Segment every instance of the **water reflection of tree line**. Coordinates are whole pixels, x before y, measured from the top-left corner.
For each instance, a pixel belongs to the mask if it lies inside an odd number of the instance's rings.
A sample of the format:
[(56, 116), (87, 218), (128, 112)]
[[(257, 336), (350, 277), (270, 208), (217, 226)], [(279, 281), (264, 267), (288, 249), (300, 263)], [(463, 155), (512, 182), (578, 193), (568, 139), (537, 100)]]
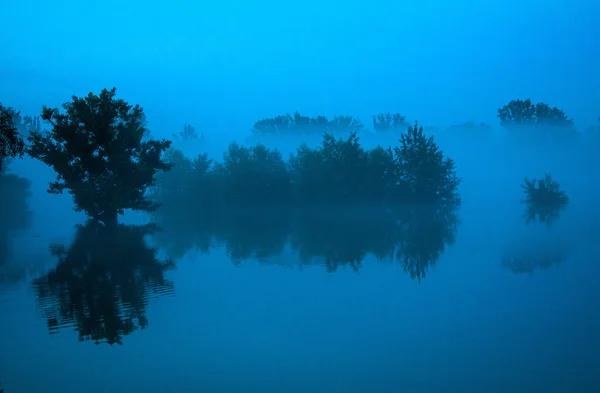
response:
[(20, 231), (28, 229), (31, 224), (31, 212), (29, 208), (27, 200), (31, 195), (31, 182), (27, 179), (14, 174), (4, 172), (0, 172), (0, 279), (0, 283), (17, 282), (27, 273), (24, 267), (13, 263), (14, 252), (12, 243), (14, 234)]
[(173, 292), (173, 284), (165, 278), (165, 272), (175, 266), (172, 260), (160, 261), (157, 257), (155, 249), (148, 247), (144, 238), (156, 228), (152, 226), (130, 226), (120, 225), (115, 228), (108, 228), (92, 220), (85, 225), (78, 226), (73, 244), (67, 248), (62, 245), (51, 245), (51, 253), (59, 259), (55, 269), (34, 282), (40, 307), (45, 310), (48, 326), (52, 333), (65, 326), (71, 326), (77, 331), (80, 341), (91, 340), (95, 342), (122, 343), (122, 337), (147, 326), (146, 308), (150, 297), (160, 294), (169, 294)]
[(212, 246), (223, 246), (231, 260), (237, 264), (246, 259), (264, 260), (279, 256), (288, 244), (303, 264), (323, 263), (329, 272), (345, 264), (357, 270), (366, 256), (370, 254), (381, 260), (395, 260), (402, 264), (411, 277), (419, 280), (425, 276), (428, 268), (435, 264), (448, 245), (453, 243), (458, 221), (455, 209), (449, 208), (440, 209), (432, 204), (391, 209), (365, 208), (338, 208), (294, 210), (279, 209), (223, 213), (211, 215), (206, 213), (201, 220), (195, 220), (188, 214), (189, 221), (172, 215), (156, 217), (157, 223), (164, 229), (154, 235), (154, 239), (160, 247), (164, 247), (172, 257), (179, 258), (188, 250), (195, 247), (208, 254)]

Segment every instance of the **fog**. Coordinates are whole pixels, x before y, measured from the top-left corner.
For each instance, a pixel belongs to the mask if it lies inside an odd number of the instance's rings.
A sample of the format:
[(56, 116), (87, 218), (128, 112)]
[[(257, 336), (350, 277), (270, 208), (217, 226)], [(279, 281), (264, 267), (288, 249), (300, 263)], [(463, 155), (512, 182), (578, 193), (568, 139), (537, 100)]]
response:
[[(218, 160), (232, 140), (249, 145), (260, 143), (280, 149), (285, 157), (303, 142), (317, 146), (320, 136), (255, 137), (249, 132), (255, 121), (298, 110), (306, 116), (352, 115), (366, 124), (360, 140), (365, 148), (397, 144), (398, 134), (378, 135), (372, 132), (371, 115), (383, 112), (399, 112), (411, 122), (418, 120), (437, 140), (445, 154), (455, 159), (462, 181), (463, 216), (471, 209), (486, 213), (481, 225), (505, 225), (512, 238), (520, 222), (521, 179), (551, 173), (568, 192), (572, 200), (570, 225), (598, 229), (591, 219), (598, 214), (593, 200), (598, 193), (596, 150), (583, 141), (576, 146), (511, 146), (497, 120), (497, 109), (514, 98), (529, 98), (564, 109), (581, 132), (598, 121), (600, 96), (599, 54), (595, 50), (600, 30), (593, 17), (600, 9), (593, 1), (543, 3), (512, 1), (486, 3), (429, 1), (409, 5), (392, 5), (385, 2), (314, 2), (291, 4), (264, 1), (251, 3), (230, 1), (209, 6), (179, 1), (162, 4), (104, 2), (87, 4), (71, 1), (59, 3), (15, 2), (1, 5), (5, 20), (0, 31), (6, 38), (0, 68), (0, 95), (3, 104), (21, 111), (23, 115), (39, 115), (42, 105), (57, 107), (74, 95), (82, 96), (115, 85), (119, 97), (144, 108), (152, 137), (171, 139), (186, 124), (193, 124), (206, 140), (173, 143), (191, 158), (204, 151)], [(84, 220), (84, 215), (72, 211), (71, 195), (49, 195), (45, 192), (54, 172), (43, 164), (27, 158), (14, 161), (8, 170), (31, 180), (32, 230), (43, 251), (48, 241), (67, 237), (73, 224)], [(479, 143), (448, 131), (448, 127), (468, 121), (493, 125), (493, 136)], [(515, 228), (503, 221), (513, 216)]]
[[(359, 135), (363, 148), (397, 146), (401, 131), (375, 132), (371, 116), (387, 112), (403, 114), (409, 124), (423, 124), (426, 135), (434, 137), (445, 156), (455, 159), (461, 199), (456, 243), (447, 245), (434, 272), (424, 281), (463, 300), (481, 292), (490, 297), (494, 288), (517, 286), (511, 280), (486, 273), (479, 263), (499, 267), (509, 259), (532, 255), (564, 256), (561, 273), (574, 268), (581, 291), (570, 290), (568, 298), (582, 304), (579, 317), (600, 304), (596, 286), (588, 280), (598, 272), (600, 232), (600, 137), (600, 24), (600, 2), (590, 0), (570, 1), (507, 0), (486, 2), (425, 0), (421, 2), (359, 1), (330, 2), (226, 1), (209, 3), (176, 0), (169, 2), (82, 2), (78, 1), (44, 2), (26, 0), (0, 4), (2, 46), (0, 66), (0, 102), (30, 116), (40, 116), (42, 106), (59, 107), (74, 95), (99, 94), (103, 88), (117, 87), (117, 97), (143, 107), (151, 137), (168, 139), (191, 160), (203, 152), (219, 162), (231, 141), (250, 147), (258, 143), (280, 150), (285, 160), (303, 143), (316, 148), (322, 141), (321, 135), (260, 135), (250, 132), (256, 121), (298, 111), (307, 117), (349, 115), (359, 119), (366, 127)], [(53, 169), (27, 156), (10, 161), (3, 175), (15, 174), (31, 182), (26, 208), (19, 204), (24, 198), (0, 183), (0, 239), (0, 257), (5, 263), (0, 288), (31, 288), (30, 282), (56, 263), (48, 254), (48, 244), (72, 242), (75, 225), (86, 222), (86, 214), (75, 211), (71, 194), (47, 194), (48, 184), (57, 177)], [(175, 272), (174, 291), (203, 291), (203, 307), (227, 321), (220, 306), (238, 308), (229, 297), (237, 288), (264, 279), (265, 292), (286, 290), (272, 270), (249, 270), (228, 281), (223, 278), (233, 273), (211, 265), (192, 265), (207, 255), (195, 244), (170, 256), (168, 247), (159, 251), (176, 259), (184, 273)], [(515, 99), (528, 99), (560, 108), (572, 119), (579, 134), (572, 143), (525, 142), (512, 140), (498, 118), (498, 109)], [(569, 196), (569, 205), (552, 226), (526, 224), (523, 215), (523, 178), (539, 178), (549, 173)], [(366, 302), (379, 294), (378, 279), (391, 289), (391, 279), (378, 270), (362, 273), (365, 278)], [(301, 258), (288, 247), (278, 256), (259, 261), (266, 265), (299, 267)], [(222, 351), (214, 341), (207, 345), (225, 366), (236, 356), (233, 346)], [(150, 222), (151, 214), (127, 211), (119, 222), (137, 224)], [(469, 121), (490, 125), (489, 134), (472, 134), (457, 126)], [(193, 125), (202, 138), (183, 142), (173, 137), (188, 125)], [(189, 311), (191, 300), (172, 307), (160, 306), (153, 316)], [(358, 289), (358, 281), (340, 282), (333, 284), (342, 303), (344, 291)], [(231, 258), (226, 242), (214, 247), (212, 261)], [(184, 228), (165, 232), (171, 241), (195, 236)], [(194, 282), (215, 273), (218, 279), (199, 290)], [(302, 354), (290, 364), (311, 358), (296, 342), (288, 348)], [(291, 288), (310, 288), (313, 276), (291, 284)], [(334, 300), (329, 300), (318, 311), (321, 324)], [(327, 294), (329, 284), (319, 280), (317, 293)], [(242, 322), (250, 323), (251, 308), (240, 312)], [(472, 292), (453, 292), (462, 281)], [(384, 344), (380, 343), (371, 356), (382, 356)], [(0, 364), (14, 372), (20, 362)], [(207, 302), (211, 291), (220, 296), (216, 303)], [(175, 336), (172, 341), (184, 348), (185, 338)], [(298, 298), (290, 299), (290, 308), (307, 300)], [(368, 251), (367, 263), (381, 262)], [(236, 346), (254, 345), (239, 337)], [(600, 326), (598, 319), (589, 317), (590, 326)], [(234, 372), (241, 372), (241, 364), (232, 365)], [(19, 387), (16, 376), (7, 383)], [(313, 262), (319, 266), (328, 258), (324, 257)], [(505, 295), (516, 303), (518, 295)], [(587, 130), (596, 126), (595, 137)], [(289, 305), (276, 303), (282, 311)]]

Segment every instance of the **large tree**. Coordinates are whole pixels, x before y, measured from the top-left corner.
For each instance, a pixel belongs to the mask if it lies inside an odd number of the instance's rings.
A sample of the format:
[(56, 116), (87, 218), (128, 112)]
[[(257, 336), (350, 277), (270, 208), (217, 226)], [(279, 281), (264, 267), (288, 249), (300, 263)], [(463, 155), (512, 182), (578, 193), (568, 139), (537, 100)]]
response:
[(24, 142), (18, 131), (17, 125), (15, 123), (13, 118), (16, 112), (11, 107), (4, 107), (0, 102), (0, 172), (3, 168), (3, 162), (8, 158), (19, 157), (23, 155), (25, 147)]
[(82, 98), (73, 95), (72, 101), (63, 104), (64, 112), (43, 106), (41, 118), (51, 124), (52, 130), (48, 132), (33, 130), (28, 138), (30, 144), (29, 153), (32, 157), (42, 161), (53, 168), (57, 174), (56, 180), (50, 183), (48, 193), (60, 194), (66, 189), (73, 197), (76, 211), (85, 211), (89, 217), (103, 221), (106, 225), (117, 225), (118, 214), (123, 214), (125, 209), (152, 211), (157, 207), (146, 196), (146, 189), (154, 184), (154, 175), (160, 170), (167, 170), (171, 167), (163, 158), (163, 152), (169, 147), (171, 142), (166, 140), (143, 140), (144, 135), (148, 132), (145, 126), (145, 116), (142, 108), (138, 105), (132, 106), (122, 99), (115, 99), (116, 88), (109, 90), (103, 89), (99, 95), (91, 93)]

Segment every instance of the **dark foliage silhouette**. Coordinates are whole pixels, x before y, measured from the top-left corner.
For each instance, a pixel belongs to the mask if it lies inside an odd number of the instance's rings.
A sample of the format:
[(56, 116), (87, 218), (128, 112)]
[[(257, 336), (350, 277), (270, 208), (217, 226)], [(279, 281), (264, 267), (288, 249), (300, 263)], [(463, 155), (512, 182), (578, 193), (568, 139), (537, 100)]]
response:
[(323, 116), (311, 117), (301, 115), (297, 110), (293, 115), (287, 114), (260, 120), (255, 123), (252, 129), (253, 133), (259, 135), (296, 134), (310, 134), (337, 133), (348, 133), (353, 132), (357, 133), (363, 130), (364, 126), (361, 122), (351, 116), (334, 116), (333, 120)]
[(548, 227), (560, 217), (560, 213), (565, 209), (569, 202), (569, 198), (564, 191), (560, 189), (560, 185), (553, 179), (550, 174), (546, 174), (542, 179), (530, 179), (526, 178), (521, 186), (524, 191), (526, 197), (524, 201), (526, 208), (524, 215), (527, 222), (538, 222), (545, 223)]
[(517, 99), (511, 101), (506, 105), (498, 109), (498, 117), (502, 126), (507, 129), (512, 137), (518, 140), (542, 145), (547, 142), (571, 142), (575, 140), (578, 134), (574, 126), (573, 120), (569, 118), (564, 111), (556, 107), (552, 107), (547, 104), (542, 102), (533, 105), (530, 99), (523, 100)]
[(76, 211), (85, 211), (89, 217), (101, 220), (110, 225), (117, 225), (118, 216), (126, 209), (149, 211), (157, 207), (145, 197), (145, 190), (153, 184), (154, 175), (159, 171), (171, 168), (162, 158), (162, 153), (170, 146), (170, 141), (162, 140), (142, 140), (146, 132), (144, 111), (138, 105), (132, 106), (123, 100), (115, 98), (116, 89), (103, 89), (99, 95), (90, 94), (83, 98), (73, 96), (72, 101), (64, 104), (65, 113), (60, 113), (58, 109), (43, 108), (42, 119), (52, 124), (52, 129), (48, 134), (35, 129), (28, 138), (30, 143), (29, 154), (52, 167), (57, 173), (57, 180), (51, 183), (48, 192), (57, 194), (67, 190), (73, 197)]
[(156, 252), (145, 243), (145, 236), (155, 231), (156, 227), (151, 225), (141, 226), (124, 226), (109, 227), (93, 220), (82, 226), (78, 226), (73, 244), (67, 248), (63, 245), (51, 245), (51, 254), (58, 258), (58, 263), (55, 269), (34, 282), (39, 303), (45, 311), (50, 332), (55, 334), (61, 327), (70, 326), (77, 331), (80, 341), (92, 340), (96, 343), (121, 344), (124, 336), (147, 326), (146, 308), (150, 296), (173, 293), (173, 284), (165, 278), (165, 272), (175, 266), (171, 260), (161, 261), (157, 259)]
[(329, 205), (377, 205), (381, 207), (400, 204), (444, 204), (457, 206), (461, 203), (458, 188), (461, 181), (456, 174), (454, 160), (444, 156), (432, 137), (425, 136), (422, 127), (416, 124), (400, 135), (400, 146), (386, 148), (380, 147), (367, 151), (361, 147), (359, 137), (353, 132), (346, 138), (337, 138), (327, 133), (322, 136), (321, 146), (312, 149), (304, 143), (285, 162), (278, 150), (259, 145), (248, 148), (232, 142), (220, 162), (215, 162), (202, 153), (193, 161), (174, 149), (168, 153), (167, 161), (175, 167), (169, 172), (158, 174), (156, 185), (152, 190), (152, 202), (163, 205), (159, 214), (165, 215), (174, 210), (180, 210), (201, 215), (208, 211), (227, 211), (278, 206), (290, 208)]
[(7, 159), (18, 157), (22, 157), (25, 151), (25, 144), (21, 135), (19, 134), (17, 125), (15, 122), (15, 117), (19, 114), (13, 108), (5, 107), (0, 103), (0, 171), (2, 171)]
[(397, 174), (403, 188), (402, 192), (406, 198), (405, 203), (416, 204), (423, 204), (440, 203), (452, 206), (460, 204), (460, 197), (457, 190), (461, 180), (456, 174), (456, 166), (454, 160), (444, 156), (432, 136), (426, 137), (423, 132), (423, 128), (415, 122), (414, 126), (409, 127), (407, 132), (401, 135), (400, 146), (394, 148)]

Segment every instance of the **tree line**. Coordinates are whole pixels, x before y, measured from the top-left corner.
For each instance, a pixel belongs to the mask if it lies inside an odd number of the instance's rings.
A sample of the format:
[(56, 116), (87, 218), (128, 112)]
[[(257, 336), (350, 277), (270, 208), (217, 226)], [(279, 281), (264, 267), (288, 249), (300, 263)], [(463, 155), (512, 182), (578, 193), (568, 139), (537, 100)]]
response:
[[(260, 144), (248, 147), (232, 142), (220, 161), (211, 160), (205, 153), (191, 159), (171, 147), (171, 140), (149, 138), (144, 111), (139, 105), (131, 105), (118, 97), (115, 88), (102, 90), (99, 95), (91, 93), (84, 97), (73, 96), (72, 100), (63, 104), (63, 110), (43, 106), (40, 119), (50, 125), (50, 131), (42, 130), (39, 118), (23, 117), (12, 108), (0, 107), (2, 140), (0, 163), (27, 154), (53, 168), (58, 176), (49, 185), (49, 193), (69, 192), (73, 197), (76, 210), (85, 212), (87, 216), (113, 226), (117, 224), (119, 215), (128, 209), (153, 212), (161, 205), (166, 212), (172, 206), (184, 207), (185, 211), (219, 211), (263, 207), (304, 207), (330, 205), (375, 205), (386, 207), (402, 205), (427, 204), (456, 208), (461, 204), (458, 189), (461, 181), (453, 159), (444, 155), (433, 136), (427, 136), (418, 122), (408, 125), (404, 116), (384, 114), (374, 116), (374, 122), (381, 128), (400, 128), (397, 145), (365, 150), (360, 143), (360, 136), (356, 130), (340, 137), (328, 132), (323, 133), (320, 147), (312, 148), (304, 143), (286, 160), (279, 151)], [(512, 129), (527, 125), (553, 126), (557, 129), (572, 128), (572, 122), (562, 110), (542, 103), (532, 104), (530, 100), (514, 100), (498, 110), (498, 116), (505, 127)], [(323, 117), (317, 119), (315, 124), (355, 125), (351, 117), (339, 117), (332, 123)], [(311, 125), (314, 120), (296, 114), (285, 119), (299, 125)], [(183, 133), (190, 136), (196, 131), (188, 126)], [(24, 141), (22, 129), (29, 133)], [(546, 187), (544, 192), (556, 192)]]

